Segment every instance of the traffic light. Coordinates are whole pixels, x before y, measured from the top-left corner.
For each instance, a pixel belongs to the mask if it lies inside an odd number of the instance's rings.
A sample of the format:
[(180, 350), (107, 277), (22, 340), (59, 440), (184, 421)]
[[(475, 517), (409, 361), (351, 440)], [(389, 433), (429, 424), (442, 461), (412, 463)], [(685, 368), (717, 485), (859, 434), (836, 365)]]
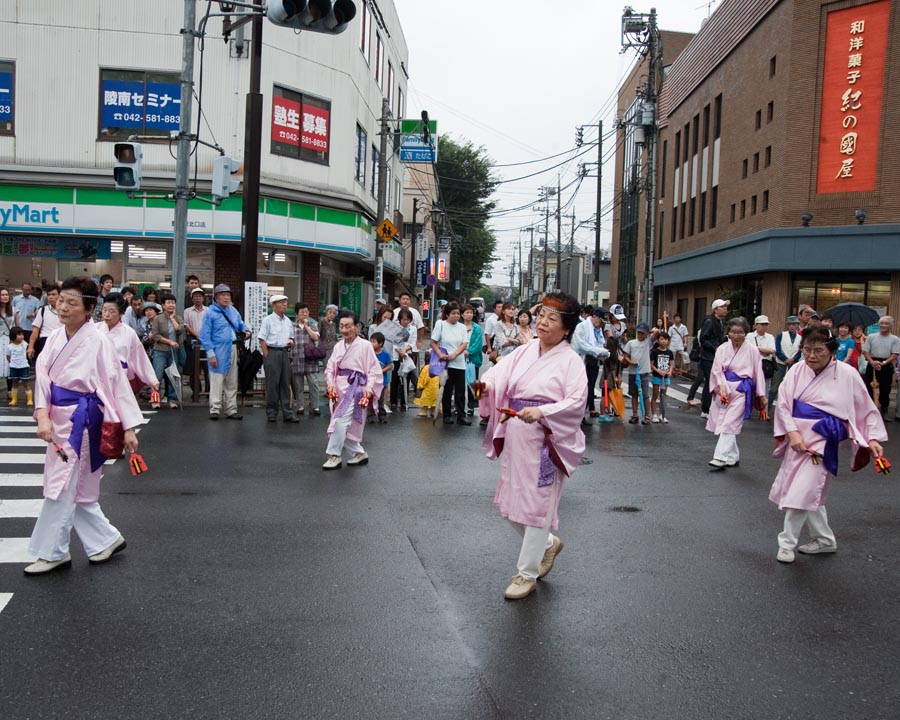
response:
[(295, 29), (330, 34), (339, 34), (345, 30), (356, 14), (356, 6), (353, 0), (270, 0), (267, 9), (267, 17), (274, 24)]
[(218, 157), (214, 160), (213, 167), (211, 190), (213, 196), (222, 199), (227, 198), (232, 192), (236, 192), (240, 184), (240, 181), (231, 177), (239, 169), (239, 163), (234, 159), (224, 155)]
[(422, 302), (422, 316), (424, 320), (430, 319), (430, 301), (425, 298)]
[(114, 168), (114, 180), (116, 189), (130, 191), (140, 190), (142, 177), (142, 149), (140, 143), (130, 142), (123, 142), (114, 144), (114, 154), (116, 161)]
[(584, 140), (583, 141), (584, 128), (581, 126), (576, 127), (576, 138), (575, 142), (577, 147), (582, 147)]

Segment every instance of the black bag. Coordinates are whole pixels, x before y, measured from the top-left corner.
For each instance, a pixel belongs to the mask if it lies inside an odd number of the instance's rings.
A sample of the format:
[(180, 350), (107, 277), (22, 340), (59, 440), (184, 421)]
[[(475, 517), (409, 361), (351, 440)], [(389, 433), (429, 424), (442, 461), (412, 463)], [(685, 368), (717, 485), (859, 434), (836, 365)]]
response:
[(770, 358), (762, 358), (762, 365), (763, 373), (765, 378), (769, 379), (773, 377), (776, 369), (776, 364), (774, 360)]
[(326, 349), (317, 345), (314, 341), (306, 341), (304, 348), (304, 357), (308, 360), (313, 360), (315, 361), (324, 360), (326, 355)]
[(692, 347), (689, 353), (689, 357), (692, 362), (699, 362), (700, 358), (700, 346), (699, 342), (695, 342)]

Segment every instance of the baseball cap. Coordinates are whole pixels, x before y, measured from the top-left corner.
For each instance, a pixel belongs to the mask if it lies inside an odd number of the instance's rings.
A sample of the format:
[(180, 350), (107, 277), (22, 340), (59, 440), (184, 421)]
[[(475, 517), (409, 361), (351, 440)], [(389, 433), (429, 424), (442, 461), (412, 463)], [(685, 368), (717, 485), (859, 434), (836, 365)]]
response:
[(270, 303), (274, 305), (277, 302), (289, 300), (287, 296), (282, 294), (275, 294), (270, 299)]
[(754, 324), (769, 324), (769, 320), (768, 316), (764, 315), (760, 315), (755, 318)]
[(822, 317), (817, 311), (813, 311), (810, 317), (812, 318), (821, 319), (822, 319)]
[(226, 284), (222, 283), (215, 286), (213, 293), (214, 297), (219, 294), (224, 292), (231, 293), (231, 288)]
[(378, 297), (375, 301), (376, 304), (386, 304), (386, 302), (384, 298)]
[(722, 306), (730, 305), (730, 300), (724, 299), (715, 299), (712, 304), (712, 310), (715, 310)]
[(786, 322), (788, 324), (795, 323), (799, 323), (800, 322), (799, 317), (795, 315), (792, 315), (787, 317)]
[(604, 318), (607, 314), (607, 309), (599, 307), (593, 310), (592, 315), (599, 318)]
[(620, 304), (615, 304), (610, 307), (609, 312), (618, 320), (623, 320), (627, 319), (627, 315), (624, 312), (624, 307)]
[(191, 292), (191, 297), (195, 294), (200, 294), (205, 295), (205, 291), (202, 288), (198, 287), (199, 288), (194, 288)]
[(640, 322), (636, 327), (636, 332), (650, 333), (650, 326), (645, 322)]

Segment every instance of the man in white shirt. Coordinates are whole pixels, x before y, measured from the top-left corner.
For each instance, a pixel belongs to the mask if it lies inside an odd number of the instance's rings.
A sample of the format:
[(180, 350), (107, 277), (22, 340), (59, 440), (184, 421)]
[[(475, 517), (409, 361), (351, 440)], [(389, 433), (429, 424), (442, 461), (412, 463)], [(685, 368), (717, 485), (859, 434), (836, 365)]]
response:
[(258, 335), (260, 351), (263, 355), (266, 381), (266, 409), (267, 421), (273, 423), (277, 421), (279, 406), (286, 422), (298, 423), (299, 419), (295, 415), (291, 401), (291, 372), (290, 353), (294, 340), (294, 325), (286, 315), (288, 297), (284, 295), (274, 295), (270, 300), (273, 311), (263, 319)]
[(191, 305), (184, 310), (184, 325), (186, 332), (185, 342), (186, 360), (186, 365), (188, 369), (188, 374), (192, 379), (193, 388), (193, 378), (195, 353), (199, 351), (200, 346), (199, 337), (204, 314), (207, 310), (205, 304), (205, 293), (202, 288), (197, 287), (191, 290), (190, 299)]
[(493, 307), (493, 312), (487, 313), (485, 317), (484, 334), (484, 350), (489, 353), (493, 346), (493, 336), (496, 330), (496, 325), (499, 319), (503, 304), (503, 300), (495, 300)]
[(61, 326), (57, 313), (56, 307), (59, 291), (56, 286), (50, 286), (46, 293), (47, 303), (40, 308), (33, 322), (32, 330), (28, 343), (27, 356), (30, 361), (34, 362), (42, 350), (47, 338), (53, 331)]
[(416, 337), (415, 344), (417, 348), (422, 346), (424, 338), (425, 326), (419, 310), (411, 306), (412, 295), (408, 292), (404, 291), (399, 295), (399, 307), (394, 309), (393, 314), (393, 320), (399, 321), (398, 317), (400, 310), (404, 308), (409, 310), (413, 316), (413, 320), (412, 324), (416, 331)]
[(40, 306), (40, 300), (32, 294), (33, 290), (31, 283), (23, 283), (21, 295), (15, 297), (12, 301), (12, 307), (15, 317), (15, 324), (22, 328), (25, 332), (25, 336), (29, 338), (32, 328), (34, 319)]
[(767, 332), (769, 325), (769, 318), (765, 315), (760, 315), (756, 317), (754, 322), (755, 332), (749, 336), (748, 341), (754, 344), (758, 349), (763, 360), (763, 365), (766, 378), (766, 386), (767, 397), (771, 384), (771, 378), (774, 374), (775, 364), (776, 345), (774, 336)]
[(690, 333), (687, 326), (683, 324), (680, 314), (676, 313), (673, 317), (673, 322), (669, 329), (670, 341), (669, 349), (672, 351), (675, 358), (675, 370), (676, 374), (683, 375), (685, 366), (690, 365), (690, 358), (686, 350), (686, 339)]
[[(587, 409), (591, 418), (601, 415), (596, 409), (595, 387), (599, 376), (600, 364), (609, 357), (609, 353), (605, 346), (606, 340), (604, 336), (605, 318), (605, 312), (603, 308), (592, 309), (591, 314), (580, 322), (573, 333), (572, 347), (584, 360), (586, 370), (588, 386)], [(589, 425), (590, 421), (585, 418), (582, 424)]]

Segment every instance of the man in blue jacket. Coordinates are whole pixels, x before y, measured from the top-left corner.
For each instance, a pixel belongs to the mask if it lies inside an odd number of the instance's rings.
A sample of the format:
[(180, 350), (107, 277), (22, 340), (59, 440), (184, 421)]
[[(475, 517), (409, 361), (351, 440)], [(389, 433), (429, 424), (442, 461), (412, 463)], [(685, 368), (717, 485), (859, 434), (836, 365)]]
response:
[(218, 420), (223, 409), (227, 419), (241, 420), (242, 416), (237, 409), (237, 343), (249, 339), (251, 332), (232, 303), (231, 288), (225, 284), (219, 284), (213, 289), (214, 303), (204, 315), (199, 338), (208, 358), (210, 391), (209, 398), (211, 420)]

